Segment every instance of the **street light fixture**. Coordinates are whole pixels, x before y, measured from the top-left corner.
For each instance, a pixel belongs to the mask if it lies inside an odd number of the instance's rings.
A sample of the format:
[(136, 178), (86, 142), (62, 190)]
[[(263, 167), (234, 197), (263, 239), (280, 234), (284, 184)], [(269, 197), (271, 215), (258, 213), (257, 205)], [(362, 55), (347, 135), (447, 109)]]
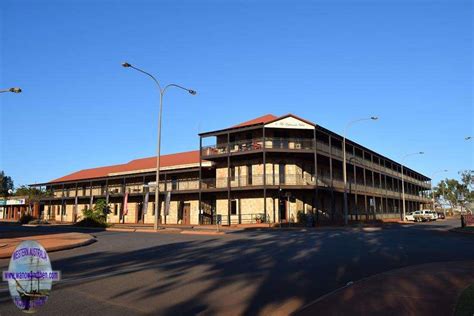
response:
[(402, 216), (402, 221), (406, 221), (406, 217), (405, 219), (406, 213), (405, 199), (404, 180), (404, 168), (403, 164), (405, 159), (406, 158), (413, 155), (421, 155), (425, 153), (423, 152), (416, 152), (414, 153), (406, 154), (406, 155), (402, 157), (401, 165), (401, 169), (402, 191), (402, 207), (403, 211)]
[(471, 140), (472, 138), (472, 136), (467, 136), (469, 137), (465, 137), (465, 140)]
[(435, 199), (433, 189), (433, 185), (432, 181), (435, 175), (440, 173), (447, 172), (449, 171), (446, 169), (443, 170), (439, 170), (435, 172), (431, 175), (431, 182), (430, 182), (432, 198), (433, 211), (435, 211)]
[(21, 93), (22, 91), (22, 89), (17, 87), (13, 87), (15, 88), (12, 88), (0, 90), (0, 93), (8, 92), (17, 93)]
[(158, 231), (158, 219), (160, 214), (158, 214), (159, 206), (159, 186), (160, 166), (161, 132), (162, 119), (163, 99), (164, 95), (168, 88), (172, 87), (179, 88), (186, 91), (192, 95), (196, 95), (196, 90), (188, 89), (177, 84), (168, 84), (162, 88), (158, 80), (151, 74), (141, 69), (134, 66), (127, 62), (122, 63), (123, 68), (131, 68), (148, 76), (156, 83), (160, 95), (159, 114), (158, 118), (157, 155), (156, 173), (155, 194), (155, 205), (154, 209), (155, 217), (154, 226), (154, 230)]
[(347, 185), (347, 180), (346, 159), (346, 138), (347, 132), (350, 126), (355, 123), (357, 122), (371, 120), (378, 120), (378, 117), (374, 116), (373, 116), (369, 118), (364, 118), (351, 121), (347, 124), (345, 129), (344, 131), (342, 148), (343, 146), (343, 169), (344, 191), (344, 224), (347, 225), (348, 223), (348, 206)]

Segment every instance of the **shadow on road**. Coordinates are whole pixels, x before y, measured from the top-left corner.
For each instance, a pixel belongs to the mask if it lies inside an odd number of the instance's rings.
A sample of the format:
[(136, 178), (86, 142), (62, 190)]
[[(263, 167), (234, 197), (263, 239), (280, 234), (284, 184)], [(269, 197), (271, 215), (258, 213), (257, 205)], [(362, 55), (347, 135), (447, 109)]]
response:
[[(350, 282), (382, 272), (411, 265), (439, 261), (455, 261), (474, 259), (474, 239), (445, 232), (446, 225), (431, 223), (431, 225), (403, 225), (393, 224), (369, 229), (362, 227), (326, 230), (310, 229), (303, 231), (241, 231), (222, 237), (167, 235), (156, 235), (148, 233), (118, 233), (104, 232), (98, 243), (87, 247), (87, 252), (78, 255), (71, 251), (70, 256), (54, 260), (54, 268), (60, 270), (65, 278), (78, 281), (65, 282), (56, 286), (60, 289), (81, 287), (81, 291), (94, 291), (94, 295), (108, 301), (129, 306), (140, 306), (141, 311), (166, 315), (205, 313), (203, 314), (274, 314), (278, 312), (288, 314), (307, 303)], [(92, 283), (100, 284), (91, 290)]]

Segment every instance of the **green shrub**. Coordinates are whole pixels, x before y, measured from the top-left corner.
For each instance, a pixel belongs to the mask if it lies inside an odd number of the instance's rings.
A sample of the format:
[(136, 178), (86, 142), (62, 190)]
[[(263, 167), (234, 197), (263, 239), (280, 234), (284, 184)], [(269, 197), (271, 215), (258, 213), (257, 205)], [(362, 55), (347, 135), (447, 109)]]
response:
[(74, 224), (75, 226), (84, 227), (90, 227), (105, 228), (110, 226), (108, 223), (99, 221), (95, 219), (91, 218), (85, 218)]
[(313, 224), (315, 222), (315, 218), (314, 214), (310, 213), (305, 213), (302, 211), (298, 211), (297, 214), (297, 222), (303, 225)]
[(27, 224), (31, 221), (35, 219), (32, 215), (28, 214), (25, 214), (21, 216), (19, 220), (19, 223), (23, 225), (23, 224)]
[(110, 213), (110, 208), (104, 199), (100, 199), (95, 204), (94, 208), (90, 209), (85, 209), (81, 212), (83, 212), (83, 219), (74, 225), (85, 227), (108, 227), (108, 224), (106, 222), (107, 218), (107, 214)]
[(46, 220), (38, 219), (34, 219), (31, 221), (27, 223), (30, 224), (39, 224), (43, 225), (47, 224), (46, 225), (50, 223)]
[(265, 221), (265, 215), (263, 214), (258, 214), (254, 217), (254, 221), (257, 223), (264, 223)]

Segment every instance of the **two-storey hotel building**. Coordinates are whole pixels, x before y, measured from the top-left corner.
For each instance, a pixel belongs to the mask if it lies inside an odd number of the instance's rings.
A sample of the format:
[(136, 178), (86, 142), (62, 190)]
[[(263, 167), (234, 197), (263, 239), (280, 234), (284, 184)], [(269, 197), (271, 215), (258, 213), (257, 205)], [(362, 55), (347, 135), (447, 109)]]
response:
[[(159, 189), (160, 193), (158, 217), (161, 224), (214, 224), (218, 220), (225, 225), (238, 224), (296, 222), (299, 212), (314, 215), (316, 222), (343, 221), (343, 194), (344, 190), (343, 173), (342, 136), (306, 120), (290, 114), (282, 116), (266, 115), (228, 128), (199, 134), (199, 150), (161, 156)], [(46, 219), (67, 222), (74, 222), (81, 219), (83, 209), (92, 208), (98, 200), (103, 199), (110, 205), (109, 223), (153, 223), (156, 179), (156, 156), (131, 161), (124, 164), (81, 170), (49, 182), (35, 185), (44, 188), (51, 193), (49, 197), (42, 199), (40, 207), (41, 216)], [(386, 218), (399, 218), (402, 207), (402, 169), (400, 164), (348, 139), (346, 149), (348, 204), (350, 220), (368, 220)], [(430, 178), (404, 166), (403, 170), (407, 211), (413, 211), (431, 202), (427, 196), (430, 186)]]

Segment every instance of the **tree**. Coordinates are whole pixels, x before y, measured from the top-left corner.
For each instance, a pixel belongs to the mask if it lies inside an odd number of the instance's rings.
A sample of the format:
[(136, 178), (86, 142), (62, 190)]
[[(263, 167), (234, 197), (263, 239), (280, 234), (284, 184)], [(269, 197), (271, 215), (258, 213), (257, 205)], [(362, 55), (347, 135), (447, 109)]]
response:
[(464, 170), (459, 172), (459, 173), (461, 177), (461, 182), (463, 186), (463, 191), (464, 197), (466, 202), (474, 202), (474, 171), (472, 170)]
[(471, 191), (474, 190), (474, 171), (472, 170), (464, 170), (459, 172), (460, 176), (461, 174), (461, 180), (464, 185)]
[[(449, 204), (450, 208), (455, 208), (459, 206), (465, 207), (467, 203), (474, 201), (474, 193), (473, 189), (474, 181), (474, 174), (472, 170), (465, 170), (459, 172), (461, 177), (461, 181), (454, 179), (449, 179), (441, 180), (438, 184), (434, 189), (434, 194), (435, 198), (439, 201), (443, 201), (448, 204)], [(464, 198), (461, 201), (462, 196)]]
[(23, 196), (28, 197), (29, 200), (34, 201), (39, 201), (41, 198), (46, 197), (51, 195), (53, 193), (47, 191), (36, 188), (29, 187), (24, 185), (21, 186), (15, 190), (14, 195), (17, 196)]
[(29, 205), (29, 211), (31, 215), (34, 202), (38, 202), (43, 198), (51, 195), (53, 193), (23, 185), (21, 186), (15, 190), (14, 195), (16, 196), (20, 196), (27, 197), (27, 198)]
[(9, 190), (13, 190), (14, 188), (14, 184), (12, 179), (10, 176), (6, 176), (3, 170), (1, 171), (0, 172), (0, 196), (7, 197), (5, 196), (9, 195)]

